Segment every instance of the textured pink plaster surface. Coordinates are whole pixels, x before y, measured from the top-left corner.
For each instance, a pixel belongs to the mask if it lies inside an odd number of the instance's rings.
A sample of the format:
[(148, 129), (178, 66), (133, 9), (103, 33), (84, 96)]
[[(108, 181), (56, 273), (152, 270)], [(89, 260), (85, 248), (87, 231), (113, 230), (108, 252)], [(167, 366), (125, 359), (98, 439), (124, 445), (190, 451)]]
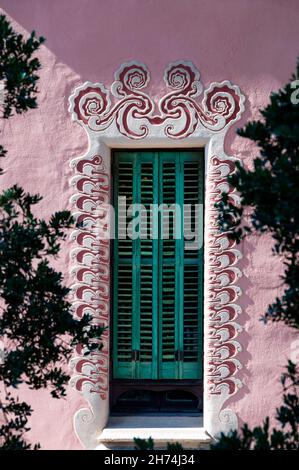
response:
[[(67, 99), (74, 87), (86, 80), (102, 82), (108, 86), (113, 80), (113, 74), (122, 62), (135, 59), (146, 63), (152, 75), (150, 90), (152, 97), (163, 93), (162, 73), (171, 60), (186, 59), (193, 61), (200, 71), (203, 84), (228, 79), (239, 86), (246, 97), (246, 109), (241, 124), (256, 116), (259, 108), (267, 103), (271, 92), (288, 80), (294, 68), (298, 52), (299, 32), (298, 25), (299, 5), (297, 0), (225, 0), (74, 0), (1, 0), (1, 8), (13, 21), (14, 26), (23, 33), (34, 29), (48, 39), (39, 56), (42, 63), (38, 109), (1, 123), (1, 141), (8, 150), (8, 158), (4, 161), (5, 175), (0, 178), (1, 189), (18, 182), (27, 190), (41, 193), (44, 197), (38, 208), (40, 216), (46, 217), (56, 210), (69, 207), (69, 198), (72, 193), (69, 183), (72, 172), (69, 166), (70, 159), (83, 153), (87, 146), (87, 139), (82, 129), (69, 119)], [(245, 366), (238, 376), (246, 383), (242, 390), (232, 397), (228, 405), (236, 411), (240, 422), (259, 423), (267, 413), (273, 416), (280, 399), (280, 386), (278, 380), (283, 366), (292, 353), (294, 358), (297, 350), (290, 347), (296, 335), (288, 328), (275, 325), (264, 326), (258, 319), (279, 292), (281, 262), (271, 256), (271, 239), (252, 236), (242, 247), (244, 258), (241, 263), (244, 275), (240, 284), (244, 292), (242, 299), (243, 312), (240, 322), (246, 329), (240, 337), (244, 349), (239, 357)], [(77, 392), (70, 389), (66, 400), (52, 400), (47, 392), (29, 392), (22, 389), (22, 398), (31, 401), (35, 410), (30, 437), (33, 442), (39, 441), (44, 449), (81, 449), (80, 444), (73, 432), (72, 419), (76, 410), (85, 403)], [(226, 151), (243, 159), (249, 165), (256, 151), (248, 142), (236, 137), (234, 125), (229, 132), (226, 144)], [(69, 283), (69, 242), (62, 251), (58, 265), (65, 275), (65, 282)]]

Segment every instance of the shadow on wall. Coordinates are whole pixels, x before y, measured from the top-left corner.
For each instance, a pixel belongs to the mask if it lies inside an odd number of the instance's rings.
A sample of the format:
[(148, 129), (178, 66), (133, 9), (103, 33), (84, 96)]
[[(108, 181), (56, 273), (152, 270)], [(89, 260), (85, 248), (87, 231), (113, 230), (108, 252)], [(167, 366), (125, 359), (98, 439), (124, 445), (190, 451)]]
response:
[[(245, 0), (238, 2), (231, 0), (224, 2), (220, 0), (189, 0), (185, 2), (178, 0), (151, 0), (144, 2), (137, 0), (127, 0), (123, 2), (115, 0), (27, 0), (2, 0), (1, 5), (4, 11), (28, 31), (35, 30), (47, 39), (46, 45), (56, 57), (79, 75), (83, 81), (87, 80), (111, 83), (114, 72), (121, 63), (132, 59), (144, 61), (159, 81), (162, 71), (169, 62), (179, 59), (192, 59), (203, 74), (203, 80), (209, 82), (224, 78), (232, 81), (246, 90), (245, 84), (253, 81), (257, 83), (263, 77), (285, 81), (291, 74), (298, 51), (299, 32), (297, 27), (298, 7), (298, 0), (290, 0), (282, 7), (280, 1), (272, 1), (270, 9), (268, 0)], [(279, 68), (277, 62), (279, 56)]]

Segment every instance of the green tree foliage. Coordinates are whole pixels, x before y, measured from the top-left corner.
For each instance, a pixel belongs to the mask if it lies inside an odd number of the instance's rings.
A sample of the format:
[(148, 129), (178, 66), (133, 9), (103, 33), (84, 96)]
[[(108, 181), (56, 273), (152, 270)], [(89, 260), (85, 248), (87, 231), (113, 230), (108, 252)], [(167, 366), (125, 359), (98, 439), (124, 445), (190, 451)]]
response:
[(251, 430), (246, 423), (239, 433), (236, 429), (227, 435), (222, 433), (218, 441), (210, 447), (214, 450), (299, 450), (299, 398), (298, 394), (299, 378), (298, 370), (296, 368), (295, 364), (289, 361), (287, 367), (286, 373), (284, 373), (281, 379), (283, 387), (283, 405), (276, 410), (276, 419), (279, 423), (281, 427), (270, 430), (270, 421), (268, 417), (264, 421), (262, 426), (256, 426)]
[(13, 112), (22, 113), (31, 108), (36, 108), (37, 104), (36, 97), (38, 76), (36, 73), (40, 68), (40, 63), (37, 57), (32, 57), (35, 52), (45, 40), (42, 36), (37, 38), (34, 31), (26, 41), (23, 36), (15, 32), (4, 15), (0, 15), (0, 81), (5, 81), (5, 95), (3, 105), (3, 117), (7, 118), (11, 116)]
[[(154, 448), (154, 442), (153, 440), (150, 436), (148, 439), (134, 438), (135, 446), (135, 450), (153, 450)], [(174, 452), (178, 452), (183, 449), (182, 445), (180, 443), (176, 442), (174, 443), (168, 443), (167, 446), (167, 451)]]
[[(221, 229), (230, 231), (230, 236), (238, 242), (247, 234), (254, 232), (271, 234), (274, 240), (273, 253), (283, 256), (285, 269), (283, 279), (286, 289), (281, 298), (277, 298), (264, 315), (264, 320), (281, 321), (292, 327), (299, 328), (299, 259), (298, 255), (299, 245), (299, 106), (292, 97), (294, 93), (292, 82), (299, 79), (299, 63), (290, 83), (277, 92), (272, 94), (269, 105), (261, 111), (262, 120), (250, 122), (242, 129), (237, 130), (240, 136), (251, 140), (258, 146), (259, 154), (253, 161), (253, 168), (249, 169), (239, 162), (235, 173), (228, 177), (228, 181), (240, 193), (241, 203), (237, 207), (229, 198), (228, 194), (223, 194), (221, 202), (217, 204), (219, 211)], [(248, 224), (244, 224), (244, 212), (247, 208), (251, 208)]]
[[(5, 347), (1, 354), (0, 368), (1, 408), (0, 449), (31, 449), (31, 445), (27, 443), (25, 434), (29, 429), (28, 420), (33, 410), (27, 403), (19, 401), (15, 391), (20, 384), (25, 384), (31, 389), (49, 388), (53, 398), (60, 398), (66, 394), (66, 385), (69, 379), (66, 364), (70, 357), (73, 345), (80, 344), (88, 351), (101, 348), (100, 339), (103, 329), (93, 324), (88, 315), (79, 321), (73, 318), (69, 301), (69, 289), (64, 286), (62, 274), (51, 267), (50, 261), (58, 256), (61, 243), (65, 238), (68, 230), (73, 224), (73, 219), (68, 211), (55, 212), (48, 221), (37, 218), (34, 214), (34, 208), (41, 200), (40, 195), (31, 195), (15, 184), (0, 195), (0, 338)], [(37, 82), (38, 78), (36, 74), (40, 67), (39, 59), (31, 57), (44, 40), (36, 37), (33, 32), (27, 41), (21, 35), (14, 32), (5, 17), (0, 16), (0, 79), (4, 84), (3, 117), (7, 119), (15, 112), (20, 113), (36, 107)], [(5, 155), (5, 150), (1, 146), (1, 153)], [(36, 449), (40, 446), (36, 445), (32, 448)]]
[(151, 436), (147, 439), (138, 438), (134, 438), (135, 446), (135, 450), (153, 450), (154, 448), (154, 442)]

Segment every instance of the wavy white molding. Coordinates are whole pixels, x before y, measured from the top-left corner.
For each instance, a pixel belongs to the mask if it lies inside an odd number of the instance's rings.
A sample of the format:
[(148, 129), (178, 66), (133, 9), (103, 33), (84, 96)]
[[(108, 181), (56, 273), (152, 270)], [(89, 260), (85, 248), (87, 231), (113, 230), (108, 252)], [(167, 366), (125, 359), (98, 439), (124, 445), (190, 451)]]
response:
[[(204, 428), (213, 436), (237, 427), (237, 418), (234, 412), (225, 408), (225, 403), (242, 385), (236, 374), (242, 365), (237, 357), (242, 348), (238, 340), (241, 328), (237, 321), (242, 310), (239, 302), (241, 291), (237, 284), (242, 274), (237, 264), (242, 255), (226, 235), (218, 232), (214, 205), (223, 191), (227, 191), (236, 203), (237, 197), (227, 183), (227, 176), (234, 171), (235, 158), (224, 153), (224, 140), (228, 128), (240, 118), (244, 108), (244, 98), (239, 89), (228, 81), (213, 83), (204, 91), (199, 79), (199, 72), (191, 62), (179, 61), (169, 65), (165, 70), (164, 81), (169, 90), (157, 103), (145, 92), (151, 78), (146, 66), (138, 62), (131, 62), (121, 65), (109, 90), (101, 84), (87, 82), (75, 89), (69, 100), (73, 120), (83, 126), (88, 136), (89, 149), (86, 155), (73, 159), (70, 164), (76, 173), (71, 182), (74, 188), (74, 194), (71, 199), (76, 217), (83, 225), (72, 234), (75, 246), (71, 254), (73, 261), (72, 274), (74, 278), (73, 293), (74, 314), (79, 318), (86, 312), (92, 315), (94, 322), (109, 326), (109, 240), (98, 240), (98, 223), (109, 225), (109, 215), (103, 210), (99, 211), (99, 203), (110, 202), (110, 162), (111, 148), (154, 147), (205, 147), (206, 170), (205, 221), (205, 276), (204, 299)], [(93, 449), (99, 444), (98, 438), (107, 421), (109, 413), (109, 327), (103, 337), (104, 346), (101, 352), (85, 356), (78, 347), (71, 362), (74, 372), (71, 382), (72, 386), (82, 393), (88, 404), (88, 408), (79, 410), (74, 417), (74, 425), (77, 436), (86, 448)]]

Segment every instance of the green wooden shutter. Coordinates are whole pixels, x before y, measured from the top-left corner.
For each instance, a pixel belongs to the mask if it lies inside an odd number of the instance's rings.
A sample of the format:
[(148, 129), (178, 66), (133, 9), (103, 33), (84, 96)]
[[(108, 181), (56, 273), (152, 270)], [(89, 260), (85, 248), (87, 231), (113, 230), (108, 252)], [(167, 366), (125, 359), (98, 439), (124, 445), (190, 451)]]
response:
[[(202, 248), (194, 251), (186, 250), (184, 239), (175, 238), (176, 230), (183, 230), (184, 222), (183, 204), (203, 203), (203, 154), (195, 151), (173, 152), (142, 152), (119, 152), (115, 153), (114, 176), (114, 200), (116, 205), (118, 196), (127, 196), (127, 208), (132, 203), (142, 204), (145, 208), (148, 218), (143, 220), (150, 226), (153, 234), (160, 234), (159, 239), (141, 238), (120, 240), (116, 238), (114, 244), (113, 270), (114, 276), (113, 288), (114, 292), (113, 301), (114, 320), (113, 337), (113, 369), (115, 378), (172, 379), (195, 379), (201, 377), (202, 347), (202, 279), (203, 263)], [(165, 214), (151, 218), (150, 208), (151, 204), (177, 204), (181, 209), (181, 217), (169, 211), (169, 239), (163, 239)], [(202, 239), (203, 222), (201, 217), (198, 232)], [(141, 234), (146, 235), (145, 228), (141, 226)], [(127, 223), (131, 221), (135, 214), (127, 218)], [(118, 223), (114, 229), (118, 233)], [(116, 221), (119, 216), (116, 210)]]
[(186, 250), (184, 237), (175, 238), (175, 229), (182, 233), (184, 228), (184, 204), (203, 204), (203, 155), (196, 152), (182, 151), (178, 152), (159, 152), (159, 203), (176, 204), (181, 210), (173, 224), (172, 212), (170, 215), (170, 239), (159, 238), (159, 267), (160, 271), (159, 294), (159, 341), (160, 345), (159, 368), (159, 379), (199, 379), (202, 374), (202, 313), (203, 265), (203, 247), (201, 246), (203, 233), (203, 216), (199, 213), (198, 235), (200, 248), (196, 250)]
[[(113, 271), (114, 275), (113, 287), (114, 291), (113, 300), (114, 307), (113, 350), (114, 378), (140, 378), (157, 379), (157, 360), (158, 342), (155, 332), (158, 310), (157, 304), (158, 300), (157, 292), (158, 284), (158, 261), (157, 240), (138, 238), (133, 239), (129, 237), (119, 240), (116, 235), (114, 243)], [(114, 198), (116, 210), (118, 197), (126, 196), (126, 211), (132, 203), (141, 204), (146, 210), (148, 215), (151, 204), (158, 203), (158, 194), (155, 186), (158, 179), (158, 159), (151, 153), (120, 152), (115, 155), (114, 176)], [(118, 211), (115, 210), (115, 233), (118, 234)], [(127, 219), (127, 225), (137, 214), (133, 213)], [(145, 225), (141, 230), (141, 238), (146, 230)], [(151, 219), (148, 216), (147, 225)]]

